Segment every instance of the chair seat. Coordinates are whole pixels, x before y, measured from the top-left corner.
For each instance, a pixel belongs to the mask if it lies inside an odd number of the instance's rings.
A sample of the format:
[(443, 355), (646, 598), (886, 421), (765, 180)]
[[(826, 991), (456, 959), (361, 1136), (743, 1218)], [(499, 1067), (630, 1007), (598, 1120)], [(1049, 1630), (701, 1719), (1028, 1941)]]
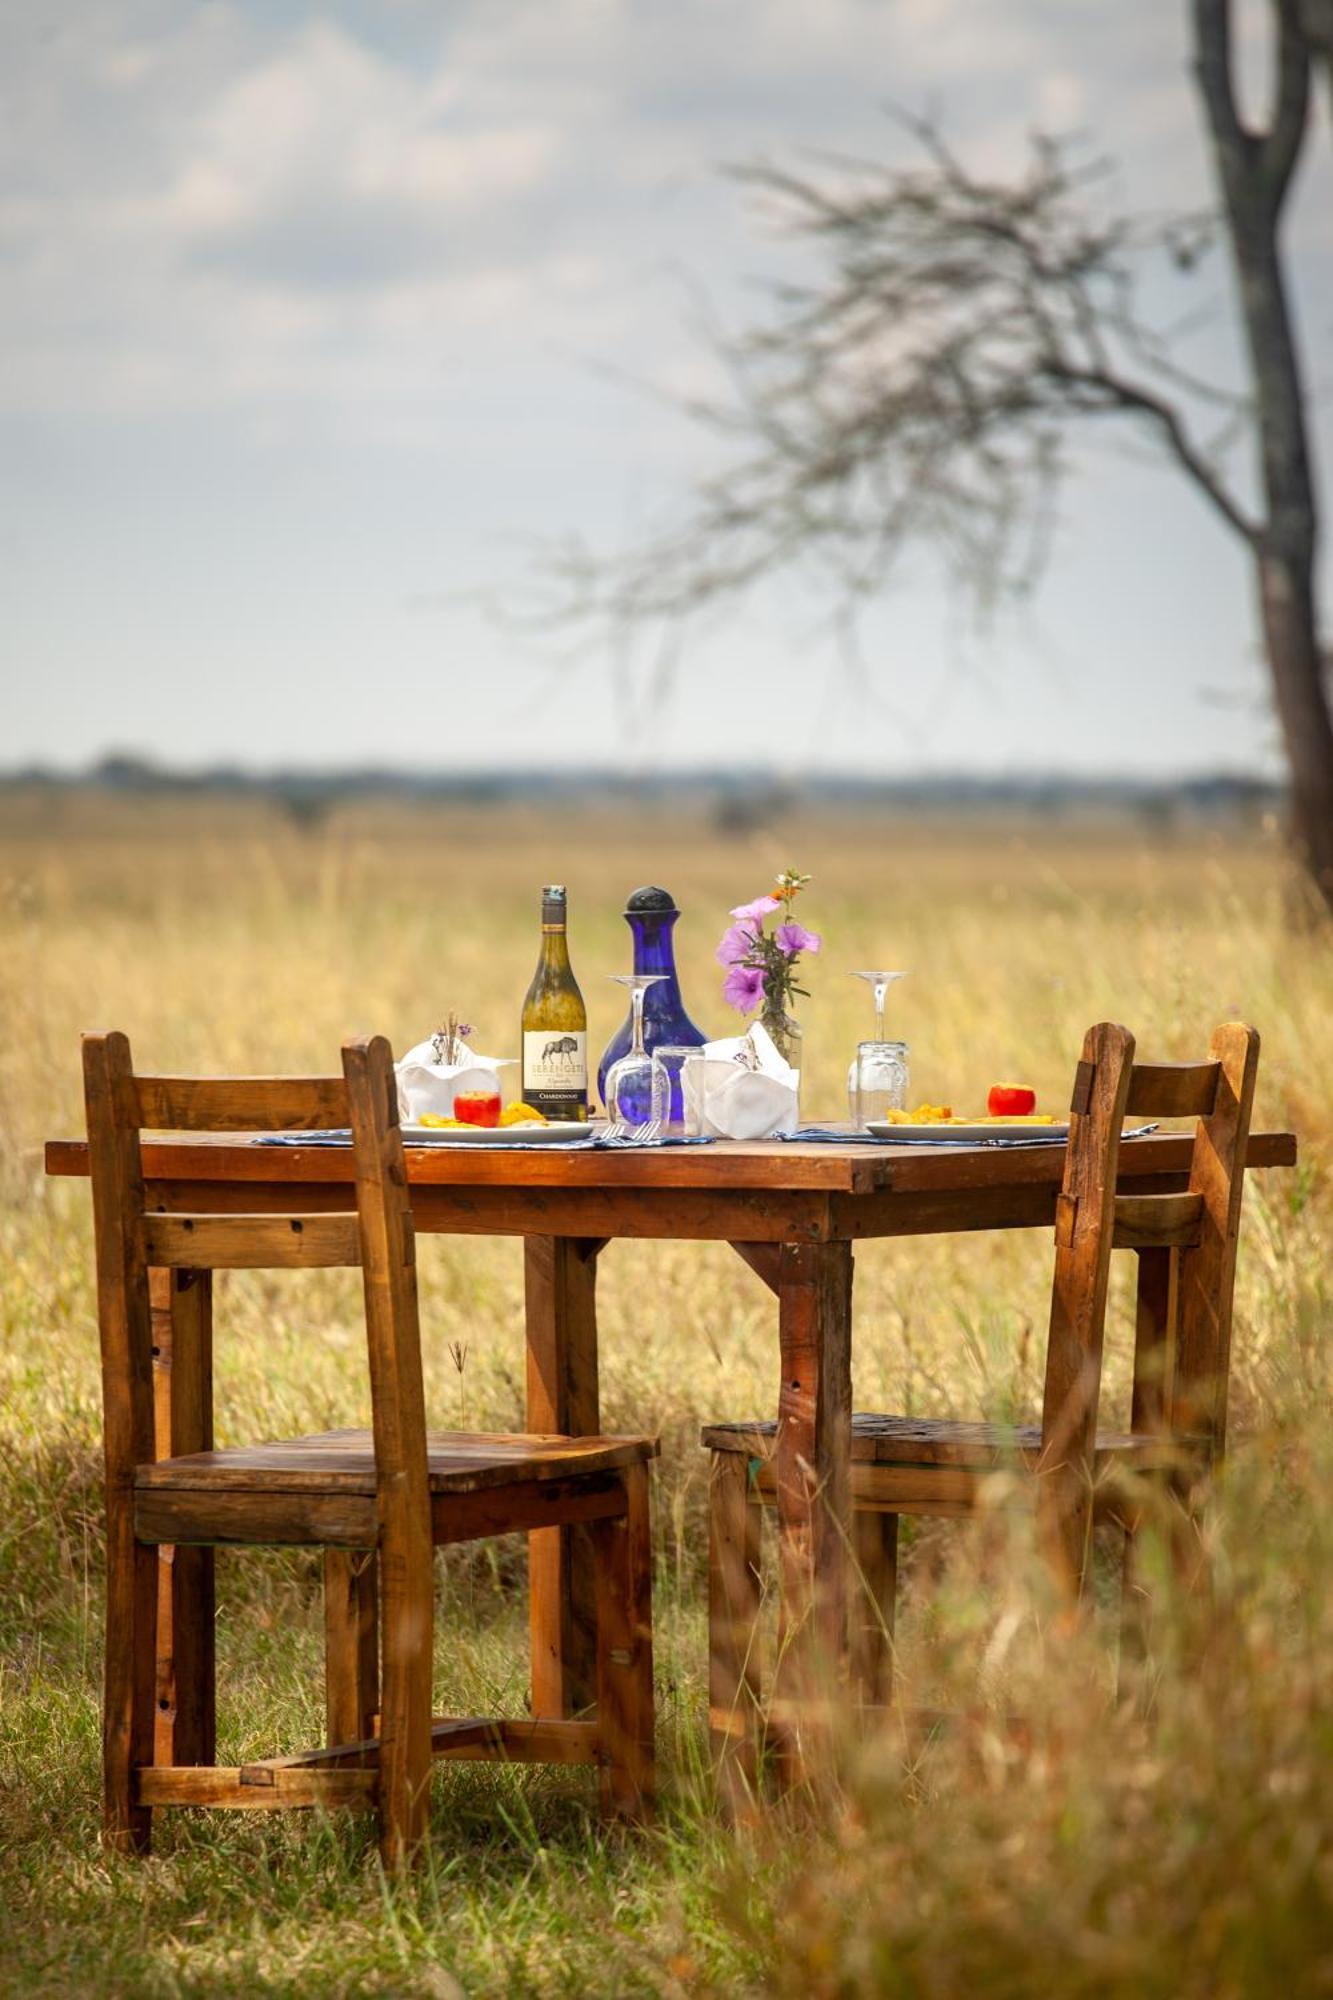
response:
[[(371, 1549), (380, 1539), (372, 1436), (368, 1430), (342, 1430), (270, 1443), (189, 1454), (135, 1468), (134, 1531), (142, 1542), (195, 1545), (319, 1545)], [(657, 1455), (657, 1440), (641, 1437), (580, 1437), (446, 1432), (427, 1435), (431, 1538), (437, 1546), (623, 1513), (625, 1470)]]
[[(1035, 1465), (1041, 1450), (1041, 1426), (855, 1413), (852, 1419), (852, 1462), (856, 1464), (969, 1467), (974, 1470)], [(777, 1426), (774, 1420), (710, 1425), (701, 1432), (701, 1443), (709, 1450), (742, 1453), (761, 1459), (773, 1457)], [(1096, 1443), (1098, 1461), (1161, 1462), (1179, 1454), (1189, 1441), (1139, 1433), (1098, 1433)]]
[[(374, 1495), (375, 1469), (372, 1434), (366, 1429), (345, 1429), (273, 1442), (190, 1454), (136, 1467), (136, 1490), (262, 1490), (276, 1492)], [(433, 1495), (461, 1494), (612, 1471), (657, 1456), (658, 1441), (644, 1437), (569, 1437), (526, 1434), (439, 1432), (427, 1434), (429, 1484)]]

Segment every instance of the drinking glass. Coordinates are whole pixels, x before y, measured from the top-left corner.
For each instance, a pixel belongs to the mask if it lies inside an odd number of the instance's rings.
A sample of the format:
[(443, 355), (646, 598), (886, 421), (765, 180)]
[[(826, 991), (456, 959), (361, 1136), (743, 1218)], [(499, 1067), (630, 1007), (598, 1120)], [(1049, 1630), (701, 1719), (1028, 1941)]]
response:
[(882, 1120), (889, 1109), (905, 1109), (909, 1082), (907, 1045), (900, 1041), (864, 1041), (858, 1044), (849, 1079), (849, 1107), (853, 1124), (863, 1128), (873, 1120)]
[(701, 1046), (689, 1050), (680, 1070), (680, 1080), (682, 1103), (682, 1134), (687, 1137), (707, 1136), (707, 1122), (705, 1099), (705, 1079), (709, 1070)]
[(613, 1064), (606, 1075), (605, 1102), (609, 1120), (608, 1135), (617, 1138), (656, 1138), (670, 1106), (666, 1075), (645, 1049), (643, 1031), (644, 996), (648, 987), (667, 975), (632, 973), (607, 976), (629, 989), (632, 1015), (631, 1048)]
[(686, 1132), (683, 1092), (683, 1069), (688, 1059), (697, 1052), (697, 1045), (664, 1044), (657, 1047), (652, 1053), (653, 1064), (662, 1072), (665, 1108), (662, 1114), (661, 1137), (682, 1137)]
[[(849, 1067), (847, 1087), (849, 1111), (853, 1125), (863, 1126), (868, 1117), (881, 1117), (884, 1108), (905, 1108), (908, 1083), (907, 1047), (905, 1043), (886, 1040), (884, 1028), (885, 1002), (889, 987), (907, 974), (901, 971), (861, 969), (851, 975), (866, 981), (872, 988), (875, 1010), (875, 1033), (873, 1042), (861, 1044)], [(878, 1067), (887, 1078), (897, 1066), (901, 1071), (901, 1095), (886, 1100), (878, 1087), (867, 1090), (867, 1102), (874, 1101), (879, 1108), (862, 1112), (860, 1107), (861, 1093), (860, 1073), (861, 1051), (864, 1047), (896, 1052), (896, 1058), (886, 1054)]]

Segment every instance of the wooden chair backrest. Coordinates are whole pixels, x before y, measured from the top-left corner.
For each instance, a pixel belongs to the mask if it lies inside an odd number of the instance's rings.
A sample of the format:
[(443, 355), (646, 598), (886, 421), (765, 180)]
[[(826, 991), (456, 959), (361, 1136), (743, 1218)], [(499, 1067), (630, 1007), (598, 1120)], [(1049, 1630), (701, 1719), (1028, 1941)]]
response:
[[(1135, 1038), (1123, 1027), (1104, 1022), (1088, 1031), (1075, 1078), (1065, 1173), (1057, 1204), (1055, 1260), (1042, 1421), (1042, 1465), (1056, 1476), (1084, 1477), (1091, 1466), (1100, 1390), (1107, 1287), (1112, 1248), (1163, 1249), (1178, 1259), (1177, 1316), (1169, 1429), (1177, 1435), (1201, 1436), (1217, 1451), (1224, 1441), (1232, 1298), (1245, 1158), (1259, 1053), (1259, 1035), (1245, 1024), (1225, 1024), (1214, 1030), (1207, 1061), (1175, 1065), (1135, 1063)], [(1126, 1117), (1197, 1119), (1187, 1192), (1116, 1195), (1122, 1125)]]
[[(206, 1079), (135, 1074), (128, 1039), (112, 1031), (83, 1038), (84, 1079), (95, 1234), (108, 1478), (123, 1484), (136, 1466), (155, 1459), (148, 1267), (209, 1269), (358, 1266), (362, 1269), (378, 1485), (406, 1484), (425, 1501), (425, 1428), (413, 1233), (391, 1050), (382, 1036), (343, 1044), (343, 1077)], [(346, 1212), (249, 1216), (223, 1212), (156, 1214), (146, 1206), (141, 1132), (329, 1131), (350, 1127), (355, 1161), (355, 1195)]]

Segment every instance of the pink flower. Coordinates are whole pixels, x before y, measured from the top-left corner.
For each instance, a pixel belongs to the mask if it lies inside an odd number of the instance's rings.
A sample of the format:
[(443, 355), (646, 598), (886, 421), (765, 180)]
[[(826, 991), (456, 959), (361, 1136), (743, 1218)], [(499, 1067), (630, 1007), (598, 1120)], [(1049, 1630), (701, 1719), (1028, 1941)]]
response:
[(808, 930), (798, 923), (790, 921), (779, 926), (775, 934), (775, 939), (779, 947), (789, 959), (804, 951), (811, 955), (817, 955), (822, 945), (822, 935)]
[(746, 905), (739, 906), (731, 910), (730, 915), (739, 921), (749, 920), (757, 926), (761, 925), (763, 918), (780, 908), (779, 900), (771, 896), (762, 896)]
[(723, 983), (723, 998), (741, 1014), (752, 1013), (764, 999), (764, 975), (759, 968), (733, 964), (727, 973)]
[(744, 923), (735, 923), (725, 932), (716, 949), (715, 955), (719, 963), (725, 966), (736, 965), (745, 959), (755, 944), (757, 932), (755, 928), (748, 928)]

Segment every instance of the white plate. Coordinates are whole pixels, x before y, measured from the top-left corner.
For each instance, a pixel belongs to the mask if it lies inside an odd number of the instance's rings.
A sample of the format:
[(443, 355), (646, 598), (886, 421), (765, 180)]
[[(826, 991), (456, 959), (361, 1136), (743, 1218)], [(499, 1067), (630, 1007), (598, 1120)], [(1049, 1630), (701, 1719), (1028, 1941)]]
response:
[(547, 1144), (589, 1137), (593, 1129), (589, 1123), (578, 1121), (554, 1121), (543, 1124), (524, 1122), (506, 1127), (486, 1127), (462, 1125), (455, 1127), (424, 1126), (418, 1123), (403, 1123), (401, 1128), (404, 1144), (445, 1144), (456, 1143), (472, 1145), (523, 1144)]
[(870, 1121), (866, 1129), (875, 1137), (906, 1143), (967, 1144), (988, 1140), (1065, 1143), (1069, 1132), (1068, 1123), (1045, 1125), (987, 1123), (942, 1125), (903, 1125), (885, 1121)]

